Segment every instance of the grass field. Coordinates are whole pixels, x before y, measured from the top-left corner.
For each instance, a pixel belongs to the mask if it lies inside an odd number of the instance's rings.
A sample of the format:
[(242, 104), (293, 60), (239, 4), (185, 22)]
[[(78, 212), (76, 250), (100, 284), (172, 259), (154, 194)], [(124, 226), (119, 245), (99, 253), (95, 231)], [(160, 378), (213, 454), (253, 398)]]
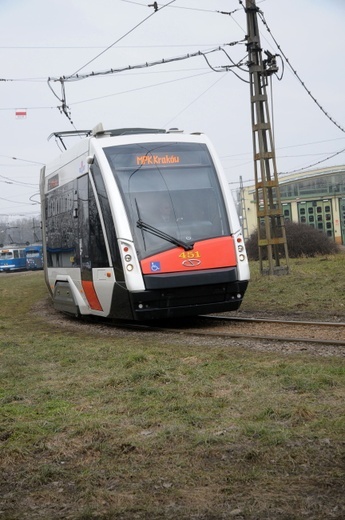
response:
[[(33, 310), (33, 305), (47, 298), (42, 273), (0, 275), (0, 398), (1, 412), (0, 435), (0, 519), (52, 519), (153, 519), (258, 520), (343, 519), (345, 515), (345, 419), (344, 415), (345, 377), (345, 358), (312, 355), (301, 351), (288, 354), (250, 350), (238, 339), (216, 344), (204, 340), (186, 340), (152, 334), (129, 334), (109, 337), (78, 328), (61, 327)], [(344, 254), (333, 257), (293, 261), (290, 276), (262, 278), (252, 264), (252, 278), (243, 307), (244, 312), (263, 312), (340, 319), (344, 314), (345, 297)]]

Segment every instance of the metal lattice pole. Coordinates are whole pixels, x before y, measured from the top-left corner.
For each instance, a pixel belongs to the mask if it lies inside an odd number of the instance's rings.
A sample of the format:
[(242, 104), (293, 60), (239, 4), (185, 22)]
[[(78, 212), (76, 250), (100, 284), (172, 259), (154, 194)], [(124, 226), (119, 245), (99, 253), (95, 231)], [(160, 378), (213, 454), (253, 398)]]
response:
[[(275, 274), (288, 273), (288, 254), (283, 214), (276, 164), (275, 153), (270, 120), (266, 88), (269, 75), (277, 71), (275, 57), (268, 53), (268, 59), (263, 62), (257, 19), (258, 10), (254, 0), (246, 0), (247, 29), (248, 33), (247, 46), (249, 58), (248, 62), (250, 81), (251, 115), (252, 119), (254, 170), (257, 218), (258, 240), (260, 269), (262, 274)], [(267, 260), (268, 266), (264, 267)]]

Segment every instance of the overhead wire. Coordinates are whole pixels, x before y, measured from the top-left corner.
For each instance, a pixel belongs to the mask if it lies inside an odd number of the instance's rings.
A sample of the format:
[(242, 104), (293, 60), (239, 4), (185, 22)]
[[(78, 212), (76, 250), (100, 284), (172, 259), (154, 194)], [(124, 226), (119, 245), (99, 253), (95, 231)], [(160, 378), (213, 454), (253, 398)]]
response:
[(159, 8), (154, 10), (151, 14), (146, 17), (123, 35), (96, 56), (90, 60), (84, 65), (74, 72), (71, 76), (74, 76), (91, 63), (93, 62), (123, 39), (134, 31), (140, 26), (153, 16), (156, 12), (161, 10), (165, 8), (176, 1), (177, 0), (172, 0), (167, 4), (166, 4)]
[(39, 162), (25, 159), (19, 158), (12, 156), (0, 155), (0, 157), (1, 157), (13, 160), (35, 164), (44, 166), (44, 163)]
[[(300, 83), (307, 93), (326, 117), (340, 130), (345, 133), (345, 129), (338, 123), (335, 120), (324, 108), (307, 87), (305, 83), (297, 72), (293, 67), (289, 59), (284, 52), (276, 39), (273, 35), (271, 30), (264, 16), (264, 13), (257, 7), (257, 13), (265, 27), (267, 31), (270, 35), (275, 44), (281, 53), (281, 55), (275, 55), (280, 57), (282, 62), (282, 73), (280, 77), (276, 74), (279, 81), (283, 78), (284, 70), (284, 62), (282, 56)], [(324, 159), (313, 163), (307, 166), (284, 173), (294, 173), (306, 170), (323, 163), (343, 153), (345, 149), (336, 152), (330, 155)], [(238, 0), (242, 6), (245, 11), (246, 9), (243, 4), (243, 0)]]
[[(79, 69), (73, 74), (78, 74), (78, 72), (94, 61), (100, 56), (110, 49), (120, 41), (126, 36), (136, 29), (142, 23), (151, 17), (156, 12), (153, 12), (141, 22), (137, 25), (115, 42), (109, 46)], [(184, 9), (205, 11), (206, 12), (216, 12), (220, 14), (227, 15), (231, 15), (240, 9), (238, 9), (228, 13), (219, 11), (216, 11), (197, 9), (180, 6), (174, 6), (170, 5), (176, 0), (174, 0), (161, 7), (160, 9), (167, 7)], [(305, 85), (297, 74), (297, 72), (292, 69), (297, 76), (299, 80), (304, 87), (311, 96), (312, 98), (318, 105), (329, 119), (345, 133), (345, 130), (332, 119), (311, 94), (308, 90)], [(262, 20), (275, 43), (281, 52), (284, 58), (291, 68), (292, 67), (288, 59), (283, 52), (280, 47), (276, 40), (273, 36), (262, 14)], [(66, 109), (67, 111), (66, 93), (64, 92), (60, 99), (53, 90), (54, 95), (62, 102), (62, 106), (58, 108), (64, 113)], [(214, 71), (219, 72), (224, 72), (224, 70), (219, 70), (212, 66), (209, 61), (205, 55), (207, 53), (202, 53), (200, 50), (200, 56), (203, 56), (209, 68)], [(121, 93), (112, 94), (91, 99), (90, 101), (97, 99), (101, 99), (105, 97), (109, 97), (113, 95), (118, 95), (124, 92), (119, 92)], [(244, 71), (244, 69), (240, 69), (242, 64), (242, 60), (236, 64), (232, 62), (234, 69), (235, 65), (241, 70)], [(328, 157), (325, 161), (343, 152), (342, 150)], [(89, 101), (90, 100), (83, 100), (83, 101), (72, 103), (71, 105), (82, 103)], [(232, 61), (231, 57), (229, 56), (223, 48), (220, 49), (226, 54), (227, 54), (229, 61)], [(129, 3), (134, 3), (138, 5), (145, 5), (138, 2), (128, 2)], [(135, 67), (129, 67), (123, 70), (133, 70)], [(91, 73), (90, 75), (86, 75), (86, 77), (93, 76), (98, 73)], [(154, 86), (165, 84), (165, 81), (152, 86)], [(57, 108), (55, 107), (33, 107), (36, 108)], [(235, 73), (229, 65), (227, 66), (231, 72)], [(203, 95), (203, 93), (191, 103), (193, 103)], [(246, 81), (237, 74), (236, 74), (242, 81)], [(1, 81), (17, 81), (15, 80), (0, 80)], [(179, 81), (182, 79), (186, 79), (188, 78), (181, 78), (181, 79), (172, 81)], [(71, 78), (71, 76), (67, 76), (65, 79)], [(142, 87), (143, 88), (150, 88), (151, 86)], [(162, 59), (162, 63), (168, 62), (163, 60)], [(31, 80), (39, 80), (39, 78), (33, 79)], [(318, 162), (314, 164), (318, 164), (323, 161)], [(215, 84), (220, 80), (218, 80), (213, 84)], [(205, 92), (211, 88), (210, 86)], [(141, 88), (137, 89), (141, 91)], [(137, 90), (136, 88), (132, 91)], [(193, 77), (192, 75), (188, 77)], [(99, 73), (101, 75), (103, 73)], [(56, 81), (60, 81), (60, 79)], [(187, 108), (187, 106), (183, 111)], [(121, 1), (127, 1), (123, 0)], [(308, 169), (307, 168), (302, 169)]]
[[(66, 97), (65, 82), (74, 81), (78, 81), (92, 77), (104, 76), (132, 70), (142, 69), (158, 65), (160, 65), (202, 56), (211, 70), (215, 70), (220, 68), (220, 71), (232, 72), (241, 79), (243, 79), (231, 69), (237, 67), (237, 64), (232, 61), (228, 53), (224, 52), (232, 64), (230, 65), (214, 68), (210, 63), (206, 56), (212, 53), (218, 52), (224, 49), (220, 46), (216, 47), (216, 48), (203, 51), (199, 51), (178, 57), (167, 58), (152, 62), (146, 62), (141, 64), (123, 67), (116, 69), (111, 69), (104, 71), (98, 71), (80, 75), (79, 73), (72, 76), (64, 76), (57, 78), (48, 78), (48, 86), (55, 96), (62, 104), (58, 107), (60, 112), (64, 114), (70, 121), (73, 124), (71, 117), (71, 111), (67, 103)], [(61, 96), (57, 95), (51, 85), (51, 82), (60, 82), (61, 88)], [(245, 39), (224, 44), (224, 46), (234, 46), (245, 42)], [(239, 63), (242, 63), (242, 59)]]
[[(124, 91), (116, 92), (111, 94), (107, 94), (100, 96), (79, 101), (71, 102), (69, 106), (85, 103), (89, 101), (93, 101), (110, 97), (152, 88), (163, 85), (197, 77), (210, 74), (209, 66), (205, 68), (187, 69), (191, 71), (195, 70), (196, 73), (191, 75), (151, 84), (146, 86), (133, 88), (134, 89), (127, 89)], [(54, 110), (58, 107), (54, 106), (25, 106), (26, 110)], [(0, 107), (0, 111), (12, 111), (16, 110), (16, 107)], [(181, 72), (186, 72), (186, 69), (179, 69), (177, 70), (163, 71), (164, 72), (172, 73)], [(161, 74), (162, 71), (151, 71), (153, 72), (147, 72), (144, 74)], [(133, 74), (142, 74), (139, 72), (137, 73), (133, 72)], [(10, 158), (12, 157), (2, 156), (5, 157)]]
[[(136, 68), (146, 67), (178, 60), (196, 56), (203, 56), (209, 68), (214, 71), (221, 72), (225, 69), (226, 71), (231, 70), (237, 77), (243, 81), (246, 81), (233, 71), (232, 68), (238, 67), (239, 69), (243, 59), (237, 64), (233, 61), (229, 55), (223, 48), (219, 47), (216, 49), (208, 51), (200, 51), (188, 55), (184, 57), (180, 57), (168, 59), (164, 59), (150, 64), (146, 63), (142, 65), (131, 66), (120, 69), (101, 72), (91, 72), (90, 74), (80, 75), (79, 72), (89, 64), (96, 60), (100, 56), (115, 45), (138, 27), (158, 11), (166, 7), (170, 7), (177, 0), (173, 0), (159, 8), (156, 2), (148, 7), (155, 7), (154, 13), (152, 13), (129, 31), (114, 42), (91, 60), (90, 60), (71, 75), (58, 78), (48, 78), (48, 85), (55, 97), (59, 100), (61, 104), (58, 108), (70, 121), (72, 125), (71, 112), (67, 104), (66, 96), (65, 81), (82, 79), (93, 76), (100, 75), (111, 74), (117, 72), (121, 72), (125, 70), (132, 70)], [(221, 71), (212, 66), (206, 55), (216, 50), (222, 50), (230, 61), (232, 62), (232, 66), (227, 64)], [(51, 85), (51, 81), (59, 81), (61, 88), (61, 94), (59, 95), (55, 92)], [(220, 13), (231, 15), (238, 10), (238, 9), (228, 13), (222, 12)], [(234, 43), (224, 45), (233, 45), (241, 42), (232, 42)], [(36, 108), (55, 108), (53, 107), (33, 107)], [(208, 12), (212, 10), (204, 10)]]
[[(258, 12), (261, 19), (271, 37), (287, 63), (294, 74), (304, 89), (311, 98), (326, 117), (340, 130), (345, 133), (345, 129), (330, 116), (330, 115), (319, 102), (307, 87), (306, 85), (297, 72), (292, 66), (289, 59), (286, 55), (277, 41), (268, 25), (264, 16), (263, 12), (259, 10)], [(281, 175), (291, 173), (295, 173), (304, 171), (319, 165), (332, 159), (345, 152), (345, 148), (334, 153), (319, 161), (314, 162), (305, 166), (301, 168), (297, 168), (288, 172), (282, 172), (278, 174)]]
[(279, 175), (288, 174), (299, 172), (306, 170), (308, 170), (313, 167), (321, 164), (345, 152), (345, 148), (341, 150), (330, 155), (326, 158), (322, 160), (312, 163), (304, 167), (293, 170), (291, 170), (288, 172), (280, 172)]
[[(170, 6), (171, 8), (176, 9), (187, 10), (199, 12), (215, 13), (224, 14), (233, 14), (226, 12), (226, 13), (213, 9), (204, 9), (192, 7), (180, 6)], [(121, 0), (122, 2), (137, 5), (144, 7), (148, 5), (143, 3), (137, 2), (133, 0)], [(232, 12), (235, 12), (239, 10), (240, 9), (237, 9)], [(168, 4), (163, 7), (166, 7), (170, 4)]]
[(32, 203), (25, 202), (15, 201), (1, 197), (0, 196), (0, 200), (7, 201), (5, 202), (10, 202), (12, 204), (29, 205), (33, 206), (31, 205), (37, 204), (37, 201), (36, 203), (30, 202)]
[[(266, 21), (263, 12), (260, 10), (258, 10), (258, 14), (260, 18), (265, 26), (272, 39), (284, 58), (286, 62), (302, 86), (309, 96), (328, 119), (339, 129), (345, 134), (345, 129), (338, 123), (335, 120), (325, 109), (308, 88), (301, 78), (297, 71), (293, 67), (289, 59), (286, 55), (276, 39), (273, 35), (271, 30)], [(239, 0), (241, 4), (241, 0)]]
[(219, 78), (210, 86), (199, 95), (182, 110), (167, 122), (166, 122), (164, 126), (166, 127), (174, 120), (178, 117), (197, 101), (205, 94), (211, 89), (219, 82), (224, 79), (225, 75), (225, 73), (223, 76)]
[[(186, 60), (192, 58), (201, 56), (205, 58), (205, 56), (216, 52), (223, 51), (223, 47), (234, 46), (245, 42), (245, 39), (223, 44), (211, 49), (203, 51), (199, 50), (195, 52), (180, 56), (176, 56), (169, 58), (165, 58), (151, 62), (147, 62), (135, 65), (130, 65), (118, 68), (112, 68), (104, 71), (94, 71), (84, 74), (76, 74), (68, 76), (52, 77), (48, 77), (48, 82), (59, 82), (80, 81), (91, 77), (111, 75), (126, 71), (138, 70), (139, 69), (144, 69), (155, 66)], [(206, 62), (208, 66), (213, 69), (207, 59)], [(58, 95), (53, 91), (54, 95), (59, 99)], [(229, 59), (229, 55), (225, 53)]]
[(36, 186), (36, 184), (32, 183), (28, 183), (19, 181), (15, 181), (8, 177), (1, 175), (0, 176), (1, 179), (5, 179), (6, 180), (0, 182), (14, 184), (25, 186)]
[[(158, 11), (168, 6), (177, 0), (171, 0), (169, 3), (158, 9), (157, 1), (151, 6), (154, 7), (154, 11), (148, 16), (123, 35), (100, 53), (81, 67), (75, 72), (71, 75), (74, 76), (77, 74), (88, 65), (94, 61), (127, 36), (148, 20), (150, 18)], [(76, 129), (73, 122), (71, 118), (71, 112), (67, 104), (66, 99), (66, 95), (64, 81), (60, 77), (61, 89), (61, 98), (59, 98), (52, 88), (50, 84), (48, 78), (48, 85), (51, 90), (54, 94), (61, 102), (61, 106), (58, 107), (61, 113), (65, 114), (75, 129)]]
[(129, 89), (111, 94), (107, 94), (105, 95), (74, 102), (70, 103), (71, 107), (72, 106), (76, 105), (107, 98), (119, 95), (126, 94), (160, 86), (177, 82), (193, 78), (210, 74), (211, 72), (209, 71), (195, 74), (181, 78), (165, 81), (145, 86), (133, 88), (134, 89)]

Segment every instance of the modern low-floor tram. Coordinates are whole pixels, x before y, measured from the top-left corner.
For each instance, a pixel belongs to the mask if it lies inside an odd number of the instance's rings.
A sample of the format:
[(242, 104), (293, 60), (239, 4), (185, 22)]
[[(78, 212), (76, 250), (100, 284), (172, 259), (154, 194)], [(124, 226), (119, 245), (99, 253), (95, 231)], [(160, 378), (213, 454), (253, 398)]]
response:
[(46, 282), (56, 308), (66, 313), (138, 320), (168, 318), (234, 310), (239, 308), (249, 280), (249, 268), (243, 239), (235, 205), (219, 160), (213, 147), (205, 135), (147, 129), (126, 129), (105, 131), (97, 128), (74, 146), (66, 151), (53, 163), (41, 170), (41, 188), (44, 263)]

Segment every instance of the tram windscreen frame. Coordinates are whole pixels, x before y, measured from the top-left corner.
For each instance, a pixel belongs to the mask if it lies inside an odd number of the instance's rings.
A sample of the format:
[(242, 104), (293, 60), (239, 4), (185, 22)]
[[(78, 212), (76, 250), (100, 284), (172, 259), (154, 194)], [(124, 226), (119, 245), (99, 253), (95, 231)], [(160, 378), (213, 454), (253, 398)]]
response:
[(212, 238), (229, 235), (230, 231), (224, 202), (215, 167), (207, 147), (204, 143), (158, 142), (151, 142), (105, 147), (104, 151), (124, 200), (127, 213), (137, 245), (139, 256), (143, 258), (172, 247), (170, 240), (142, 228), (137, 222), (143, 222), (173, 238), (189, 243)]

